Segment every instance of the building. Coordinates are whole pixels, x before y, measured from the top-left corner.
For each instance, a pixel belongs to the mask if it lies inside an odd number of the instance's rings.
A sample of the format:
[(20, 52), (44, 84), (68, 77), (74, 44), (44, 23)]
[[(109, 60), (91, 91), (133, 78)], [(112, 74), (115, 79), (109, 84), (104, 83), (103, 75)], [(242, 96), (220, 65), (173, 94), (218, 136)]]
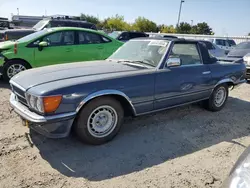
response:
[(12, 15), (11, 20), (13, 24), (14, 24), (16, 28), (31, 28), (37, 23), (41, 20), (47, 17), (45, 16), (34, 16), (18, 15)]

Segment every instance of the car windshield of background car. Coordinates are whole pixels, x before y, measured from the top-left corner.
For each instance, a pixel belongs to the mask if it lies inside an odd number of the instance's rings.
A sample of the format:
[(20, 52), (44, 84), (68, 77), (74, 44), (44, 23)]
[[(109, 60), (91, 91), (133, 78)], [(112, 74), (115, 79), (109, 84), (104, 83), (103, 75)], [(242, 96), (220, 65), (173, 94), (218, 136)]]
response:
[(26, 36), (21, 38), (16, 41), (18, 42), (27, 42), (31, 40), (35, 39), (47, 33), (49, 31), (47, 30), (41, 30), (43, 31), (39, 31)]
[(250, 49), (250, 42), (243, 42), (239, 44), (234, 48), (239, 49)]
[(126, 43), (112, 55), (108, 58), (112, 60), (122, 61), (120, 60), (135, 61), (139, 61), (146, 62), (151, 65), (155, 67), (158, 65), (166, 51), (169, 41), (165, 40), (131, 40)]
[(42, 20), (40, 21), (35, 25), (33, 27), (34, 30), (39, 31), (41, 30), (48, 24), (49, 20)]

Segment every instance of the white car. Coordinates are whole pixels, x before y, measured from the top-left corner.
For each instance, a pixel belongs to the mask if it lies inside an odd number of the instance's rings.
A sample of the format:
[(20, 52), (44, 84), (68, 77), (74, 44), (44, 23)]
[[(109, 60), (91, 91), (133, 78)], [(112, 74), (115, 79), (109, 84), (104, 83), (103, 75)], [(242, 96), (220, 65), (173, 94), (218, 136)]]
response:
[(236, 45), (235, 41), (231, 39), (223, 39), (219, 38), (215, 38), (213, 39), (208, 39), (208, 41), (213, 42), (211, 43), (215, 44), (220, 48), (224, 50), (225, 50), (226, 54), (227, 53), (231, 50), (234, 49), (234, 48)]
[(204, 43), (210, 54), (215, 57), (225, 57), (226, 55), (226, 51), (218, 47), (218, 46), (211, 42), (206, 40), (200, 40), (200, 42)]

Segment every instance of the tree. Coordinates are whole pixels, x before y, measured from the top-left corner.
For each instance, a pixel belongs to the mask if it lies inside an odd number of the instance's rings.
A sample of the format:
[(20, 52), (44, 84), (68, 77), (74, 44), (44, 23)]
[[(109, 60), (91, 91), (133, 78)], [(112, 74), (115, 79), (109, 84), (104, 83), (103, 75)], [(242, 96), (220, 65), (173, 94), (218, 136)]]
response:
[(131, 26), (127, 23), (124, 21), (124, 17), (123, 16), (119, 16), (117, 13), (115, 16), (108, 18), (105, 20), (105, 24), (103, 24), (103, 27), (110, 30), (116, 30), (120, 31), (125, 30), (130, 30), (131, 28)]
[(86, 20), (84, 21), (90, 22), (97, 25), (98, 23), (99, 25), (100, 21), (97, 17), (90, 15), (85, 14), (81, 14), (80, 17), (81, 20)]
[(250, 33), (248, 33), (248, 36), (250, 36)]
[(211, 35), (213, 34), (213, 32), (211, 28), (210, 28), (206, 22), (201, 22), (203, 23), (198, 23), (198, 24), (192, 27), (191, 32), (191, 33), (196, 34)]
[(168, 25), (164, 25), (160, 28), (160, 32), (165, 33), (176, 33), (176, 30), (174, 26), (172, 25), (166, 26)]
[(133, 29), (137, 31), (146, 32), (157, 32), (157, 26), (155, 22), (154, 24), (154, 22), (147, 19), (143, 17), (138, 17), (135, 21), (135, 22), (132, 26)]
[(191, 32), (192, 27), (191, 26), (189, 23), (185, 22), (181, 22), (179, 25), (178, 27), (177, 25), (176, 31), (177, 29), (177, 33), (184, 34), (190, 34)]

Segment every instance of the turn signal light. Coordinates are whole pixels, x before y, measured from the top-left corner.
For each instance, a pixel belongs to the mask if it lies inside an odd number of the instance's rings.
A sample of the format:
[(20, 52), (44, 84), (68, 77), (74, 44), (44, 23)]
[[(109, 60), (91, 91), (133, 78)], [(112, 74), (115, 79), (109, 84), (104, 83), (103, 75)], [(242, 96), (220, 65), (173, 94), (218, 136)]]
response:
[(45, 97), (43, 98), (44, 112), (47, 113), (51, 113), (56, 111), (60, 104), (62, 99), (62, 96), (48, 96), (50, 97)]

